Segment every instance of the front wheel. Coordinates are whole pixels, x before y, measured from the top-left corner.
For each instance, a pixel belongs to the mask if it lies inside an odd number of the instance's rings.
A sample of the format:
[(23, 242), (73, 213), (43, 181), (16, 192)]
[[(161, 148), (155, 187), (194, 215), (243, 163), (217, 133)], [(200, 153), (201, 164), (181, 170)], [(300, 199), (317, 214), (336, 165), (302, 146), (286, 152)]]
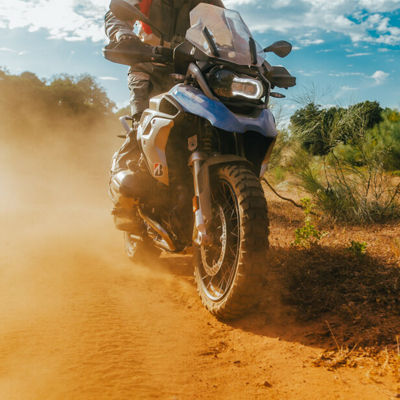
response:
[(260, 182), (252, 170), (244, 165), (224, 165), (214, 171), (211, 181), (213, 220), (209, 228), (210, 243), (195, 248), (195, 278), (200, 296), (204, 305), (211, 313), (224, 320), (230, 320), (240, 317), (257, 303), (265, 278), (268, 243), (269, 225), (266, 202)]

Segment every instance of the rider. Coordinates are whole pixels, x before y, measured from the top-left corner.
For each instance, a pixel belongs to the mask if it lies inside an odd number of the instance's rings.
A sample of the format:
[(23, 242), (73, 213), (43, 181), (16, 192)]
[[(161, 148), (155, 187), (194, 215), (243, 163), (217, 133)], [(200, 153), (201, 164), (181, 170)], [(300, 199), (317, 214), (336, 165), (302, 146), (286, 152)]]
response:
[[(128, 73), (128, 85), (130, 92), (130, 102), (133, 121), (133, 127), (119, 151), (114, 155), (111, 176), (110, 192), (115, 206), (113, 213), (117, 227), (122, 230), (135, 231), (140, 222), (132, 208), (137, 198), (142, 198), (151, 176), (138, 167), (139, 152), (136, 137), (136, 128), (143, 112), (148, 106), (149, 98), (169, 90), (174, 83), (168, 77), (173, 71), (168, 67), (158, 65), (148, 62), (132, 65)], [(125, 0), (130, 4), (139, 8), (142, 13), (154, 24), (163, 35), (163, 46), (172, 48), (183, 41), (187, 30), (190, 26), (189, 12), (200, 3), (207, 3), (221, 7), (225, 7), (221, 0)], [(105, 16), (105, 27), (106, 33), (111, 42), (127, 44), (130, 48), (138, 50), (144, 49), (145, 45), (157, 46), (161, 44), (159, 33), (152, 31), (151, 27), (140, 21), (134, 32), (135, 21), (120, 20), (109, 10)]]

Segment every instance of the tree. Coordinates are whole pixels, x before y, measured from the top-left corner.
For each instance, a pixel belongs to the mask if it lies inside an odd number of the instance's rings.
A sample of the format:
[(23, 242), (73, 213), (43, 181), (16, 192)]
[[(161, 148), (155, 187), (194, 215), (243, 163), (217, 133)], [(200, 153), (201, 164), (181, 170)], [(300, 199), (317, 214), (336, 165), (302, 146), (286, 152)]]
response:
[[(5, 70), (0, 69), (0, 95), (1, 134), (7, 135), (11, 132), (32, 133), (34, 130), (39, 137), (41, 129), (50, 129), (67, 124), (70, 126), (83, 124), (87, 127), (97, 122), (101, 124), (109, 116), (113, 116), (114, 103), (108, 97), (104, 90), (99, 86), (94, 78), (88, 75), (83, 75), (76, 77), (68, 75), (60, 75), (48, 81), (38, 78), (34, 73), (26, 71), (19, 75), (14, 75)], [(69, 131), (75, 131), (72, 127)]]
[(104, 115), (111, 113), (114, 106), (113, 102), (109, 100), (104, 90), (98, 86), (93, 77), (87, 75), (83, 75), (76, 78), (68, 75), (62, 75), (56, 78), (49, 84), (49, 90), (53, 98), (54, 103), (59, 107), (68, 109), (73, 113), (79, 114), (91, 111)]
[(331, 108), (327, 110), (323, 109), (321, 106), (314, 103), (309, 103), (303, 108), (296, 111), (291, 118), (291, 124), (290, 128), (295, 137), (301, 142), (302, 147), (314, 155), (320, 155), (327, 154), (333, 145), (334, 145), (332, 135), (332, 125), (338, 112), (337, 108)]
[(291, 130), (293, 134), (300, 142), (303, 148), (314, 155), (324, 155), (328, 154), (330, 150), (340, 143), (345, 144), (351, 144), (361, 139), (365, 135), (367, 131), (375, 126), (382, 121), (382, 109), (378, 102), (365, 101), (346, 108), (333, 107), (325, 109), (321, 106), (311, 102), (304, 107), (296, 111), (291, 118)]

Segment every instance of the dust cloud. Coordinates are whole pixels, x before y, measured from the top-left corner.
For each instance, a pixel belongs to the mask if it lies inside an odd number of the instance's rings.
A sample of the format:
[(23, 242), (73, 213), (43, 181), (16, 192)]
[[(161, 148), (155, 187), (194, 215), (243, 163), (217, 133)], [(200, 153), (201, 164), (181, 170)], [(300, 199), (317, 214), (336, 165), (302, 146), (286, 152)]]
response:
[[(107, 194), (108, 172), (112, 154), (122, 142), (116, 136), (121, 130), (111, 117), (98, 120), (51, 114), (33, 102), (24, 104), (18, 116), (6, 112), (0, 113), (0, 393), (1, 400), (75, 399), (113, 399), (120, 400), (143, 399), (301, 399), (340, 398), (377, 399), (381, 392), (369, 383), (360, 385), (356, 373), (344, 372), (340, 381), (328, 371), (305, 366), (302, 360), (315, 358), (319, 351), (298, 343), (278, 339), (287, 328), (285, 323), (281, 332), (270, 325), (264, 334), (265, 316), (257, 316), (231, 326), (218, 322), (200, 305), (193, 282), (191, 262), (184, 257), (162, 259), (158, 265), (134, 265), (124, 255), (121, 233), (115, 230), (109, 212), (111, 204)], [(3, 96), (0, 109), (6, 109)]]
[[(119, 129), (110, 122), (89, 126), (83, 121), (58, 120), (54, 126), (49, 127), (46, 118), (33, 114), (28, 126), (18, 126), (18, 120), (7, 126), (7, 115), (0, 116), (0, 120), (5, 121), (0, 128), (0, 182), (1, 186), (0, 207), (1, 238), (0, 245), (0, 321), (0, 367), (2, 378), (0, 382), (0, 399), (61, 398), (74, 386), (73, 381), (63, 381), (68, 372), (63, 370), (79, 353), (76, 343), (81, 327), (85, 325), (82, 314), (96, 311), (90, 308), (94, 297), (92, 290), (108, 291), (99, 282), (107, 281), (110, 266), (118, 266), (118, 255), (122, 256), (122, 241), (119, 233), (115, 231), (109, 213), (111, 203), (107, 195), (108, 170), (111, 156), (120, 143), (120, 139), (116, 138)], [(96, 328), (98, 333), (102, 328), (100, 323)], [(86, 303), (87, 309), (82, 309), (82, 302)], [(74, 362), (78, 374), (82, 372)]]
[[(175, 266), (181, 263), (183, 276), (177, 282), (166, 260), (155, 266), (134, 265), (125, 257), (121, 232), (116, 231), (109, 212), (112, 205), (107, 193), (110, 159), (122, 141), (115, 136), (122, 131), (113, 120), (103, 120), (93, 124), (66, 117), (50, 127), (47, 119), (36, 115), (29, 120), (29, 126), (20, 126), (17, 120), (8, 126), (5, 115), (0, 130), (1, 187), (0, 206), (1, 241), (0, 247), (0, 400), (43, 399), (122, 399), (163, 397), (175, 392), (185, 377), (171, 382), (167, 377), (191, 347), (190, 341), (198, 335), (199, 325), (190, 321), (191, 308), (200, 308), (191, 280), (192, 271), (186, 275), (188, 265), (184, 258), (174, 262)], [(176, 324), (190, 333), (182, 337)], [(176, 316), (176, 310), (183, 305), (183, 314)], [(182, 373), (186, 370), (183, 364), (177, 369)]]

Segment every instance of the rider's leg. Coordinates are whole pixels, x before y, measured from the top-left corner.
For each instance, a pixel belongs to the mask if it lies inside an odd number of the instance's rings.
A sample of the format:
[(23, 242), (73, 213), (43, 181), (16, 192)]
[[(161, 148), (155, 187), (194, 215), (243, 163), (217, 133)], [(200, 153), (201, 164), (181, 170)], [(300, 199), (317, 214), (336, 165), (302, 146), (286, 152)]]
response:
[[(150, 63), (143, 63), (131, 68), (128, 74), (128, 85), (130, 92), (130, 97), (131, 113), (134, 119), (134, 125), (138, 123), (143, 112), (149, 106), (149, 98), (154, 95), (159, 94), (167, 90), (170, 86), (168, 78), (169, 71), (162, 69), (158, 69)], [(140, 155), (136, 138), (136, 131), (134, 128), (127, 136), (125, 141), (114, 157), (114, 164), (112, 169), (112, 173), (116, 173), (122, 170), (133, 169), (129, 167), (138, 162)]]
[[(113, 163), (111, 171), (110, 190), (110, 194), (115, 206), (113, 212), (117, 227), (122, 230), (127, 230), (136, 233), (136, 229), (133, 230), (135, 224), (142, 226), (141, 219), (137, 216), (134, 205), (138, 199), (144, 199), (149, 189), (151, 177), (147, 170), (143, 169), (139, 164), (140, 152), (136, 136), (136, 129), (132, 129), (127, 135), (126, 139), (122, 146), (115, 154), (113, 158)], [(168, 71), (156, 69), (152, 64), (139, 64), (135, 69), (131, 68), (128, 75), (128, 86), (130, 90), (130, 98), (131, 112), (134, 119), (134, 125), (138, 124), (142, 113), (148, 106), (150, 96), (158, 94), (168, 90)], [(120, 216), (132, 219), (133, 225), (124, 222), (120, 224), (116, 223)]]
[(147, 108), (149, 103), (149, 99), (152, 89), (151, 75), (149, 73), (142, 71), (135, 71), (131, 69), (128, 74), (128, 87), (130, 91), (130, 98), (131, 114), (135, 120), (139, 121), (142, 113)]
[(139, 234), (144, 225), (137, 214), (136, 208), (137, 199), (141, 197), (141, 191), (144, 186), (143, 172), (140, 173), (138, 165), (140, 154), (136, 136), (137, 133), (135, 127), (139, 122), (141, 114), (148, 106), (148, 102), (151, 88), (150, 75), (144, 72), (135, 72), (130, 70), (128, 76), (128, 85), (130, 93), (131, 114), (134, 120), (133, 125), (133, 129), (128, 133), (124, 142), (121, 147), (113, 156), (109, 189), (110, 196), (114, 204), (114, 208), (112, 212), (115, 224), (118, 229)]

